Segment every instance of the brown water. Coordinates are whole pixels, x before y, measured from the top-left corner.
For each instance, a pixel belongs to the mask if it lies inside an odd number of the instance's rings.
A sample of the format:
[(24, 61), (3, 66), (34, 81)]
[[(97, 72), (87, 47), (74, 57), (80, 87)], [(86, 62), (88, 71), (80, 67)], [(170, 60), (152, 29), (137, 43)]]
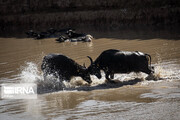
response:
[[(158, 120), (180, 120), (180, 55), (180, 35), (170, 32), (157, 32), (151, 33), (137, 32), (130, 33), (122, 32), (120, 33), (116, 32), (96, 33), (96, 38), (90, 43), (59, 43), (55, 42), (54, 38), (41, 40), (34, 40), (30, 38), (0, 38), (0, 83), (31, 82), (38, 84), (39, 90), (38, 98), (34, 100), (14, 100), (0, 99), (0, 120), (11, 119), (15, 120), (24, 119), (35, 119), (60, 120), (69, 119), (67, 120), (78, 119), (86, 120), (93, 119), (133, 120), (149, 119)], [(94, 59), (104, 50), (109, 49), (110, 48), (131, 51), (139, 51), (150, 54), (152, 57), (152, 63), (155, 68), (155, 74), (157, 81), (150, 79), (149, 81), (144, 79), (148, 76), (142, 73), (137, 74), (133, 73), (129, 74), (116, 74), (115, 77), (117, 84), (106, 83), (104, 77), (99, 80), (95, 77), (91, 75), (93, 82), (91, 86), (87, 86), (87, 84), (78, 77), (72, 79), (70, 83), (64, 82), (65, 90), (51, 92), (47, 90), (51, 89), (53, 91), (53, 84), (57, 83), (53, 81), (44, 82), (40, 68), (40, 67), (43, 56), (49, 53), (61, 53), (70, 57), (80, 64), (86, 63), (86, 67), (90, 64), (89, 59), (85, 56), (90, 56)], [(42, 84), (46, 87), (41, 88)]]

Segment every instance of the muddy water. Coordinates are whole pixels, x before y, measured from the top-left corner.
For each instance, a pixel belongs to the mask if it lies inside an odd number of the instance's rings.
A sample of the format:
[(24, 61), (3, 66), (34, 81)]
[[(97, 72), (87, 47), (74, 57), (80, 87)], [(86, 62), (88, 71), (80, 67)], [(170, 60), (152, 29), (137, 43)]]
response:
[[(31, 82), (38, 84), (38, 98), (34, 100), (14, 100), (0, 99), (0, 119), (13, 119), (17, 120), (22, 119), (45, 119), (60, 120), (69, 119), (67, 120), (76, 119), (116, 119), (114, 120), (146, 119), (179, 120), (180, 118), (180, 69), (180, 36), (171, 32), (151, 33), (138, 32), (128, 33), (124, 32), (118, 33), (105, 32), (107, 33), (95, 33), (95, 39), (90, 43), (59, 43), (55, 42), (54, 38), (41, 40), (34, 40), (30, 38), (0, 38), (0, 83), (8, 83)], [(129, 74), (116, 74), (115, 76), (116, 84), (107, 83), (104, 77), (99, 80), (94, 76), (91, 76), (93, 82), (91, 86), (88, 85), (78, 77), (72, 79), (70, 83), (66, 82), (63, 82), (64, 90), (58, 90), (53, 87), (58, 83), (55, 81), (44, 81), (40, 67), (43, 56), (49, 53), (62, 53), (72, 58), (80, 64), (86, 63), (87, 67), (90, 63), (86, 56), (90, 56), (94, 59), (104, 50), (109, 49), (110, 48), (132, 51), (139, 51), (150, 54), (152, 57), (152, 63), (155, 68), (155, 78), (145, 79), (148, 75), (141, 73), (137, 74), (133, 73)]]

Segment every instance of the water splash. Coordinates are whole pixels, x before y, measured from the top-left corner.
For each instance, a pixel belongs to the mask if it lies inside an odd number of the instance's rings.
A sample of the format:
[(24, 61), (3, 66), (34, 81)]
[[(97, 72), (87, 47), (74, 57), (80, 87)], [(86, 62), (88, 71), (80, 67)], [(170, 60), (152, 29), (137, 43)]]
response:
[(165, 82), (163, 81), (170, 82), (176, 80), (180, 80), (180, 69), (179, 71), (180, 66), (177, 64), (175, 64), (175, 61), (166, 61), (162, 62), (158, 62), (158, 63), (154, 65), (155, 69), (155, 73), (153, 74), (148, 75), (145, 79), (146, 80), (142, 82), (141, 85), (144, 85), (142, 86), (147, 85), (156, 84), (158, 82)]
[(162, 74), (164, 70), (163, 69), (161, 66), (157, 66), (156, 68), (155, 66), (155, 73), (151, 74), (150, 74), (144, 79), (148, 80), (152, 80), (157, 81), (158, 80), (162, 80), (163, 75)]
[[(61, 81), (61, 79), (56, 77), (51, 74), (46, 77), (46, 79), (44, 79), (42, 71), (38, 69), (38, 67), (39, 65), (33, 62), (28, 62), (25, 64), (26, 65), (21, 67), (21, 71), (17, 78), (19, 78), (21, 83), (36, 83), (38, 88), (37, 87), (38, 93), (42, 93), (51, 92), (62, 90), (68, 90), (72, 88), (77, 88), (83, 86), (90, 86), (89, 84), (83, 80), (82, 79), (81, 77), (73, 77), (70, 82), (65, 81)], [(91, 78), (93, 82), (93, 84), (90, 85), (95, 85), (102, 83), (104, 80), (98, 80), (95, 76), (91, 76)]]
[[(32, 62), (28, 62), (24, 65), (26, 66), (21, 67), (21, 73), (19, 74), (20, 82), (27, 83), (36, 83), (38, 87), (38, 93), (42, 93), (51, 92), (62, 90), (75, 90), (79, 88), (79, 87), (83, 87), (83, 89), (87, 89), (94, 88), (98, 86), (105, 85), (102, 87), (106, 86), (107, 88), (109, 84), (112, 88), (112, 86), (109, 82), (108, 84), (107, 81), (105, 78), (105, 75), (102, 71), (102, 78), (100, 79), (96, 78), (95, 76), (91, 75), (92, 84), (90, 85), (86, 82), (80, 77), (76, 77), (72, 78), (70, 82), (64, 81), (59, 80), (61, 79), (54, 77), (53, 75), (49, 75), (47, 78), (49, 79), (44, 80), (42, 71), (39, 69), (38, 68), (39, 64), (37, 64)], [(147, 85), (152, 82), (167, 80), (172, 80), (176, 78), (179, 79), (180, 77), (178, 77), (180, 73), (175, 63), (173, 67), (173, 63), (165, 62), (162, 63), (160, 62), (156, 64), (154, 64), (155, 69), (155, 73), (148, 76), (146, 75), (148, 74), (141, 73), (119, 74), (115, 74), (115, 81), (118, 81), (117, 84), (123, 85), (123, 83), (127, 84), (128, 81), (132, 81), (137, 79), (138, 78), (141, 82), (142, 80), (141, 85)], [(116, 86), (118, 85), (113, 85)]]
[(33, 83), (37, 82), (38, 80), (42, 80), (42, 75), (40, 71), (38, 69), (38, 65), (32, 62), (27, 62), (25, 66), (21, 67), (21, 73), (19, 74), (20, 82)]

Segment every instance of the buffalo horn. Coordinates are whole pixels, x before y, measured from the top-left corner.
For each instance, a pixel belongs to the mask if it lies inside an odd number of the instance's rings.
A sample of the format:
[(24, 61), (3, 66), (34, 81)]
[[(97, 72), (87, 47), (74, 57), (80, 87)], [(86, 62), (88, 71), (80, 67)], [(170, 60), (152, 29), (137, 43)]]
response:
[(91, 57), (90, 56), (86, 56), (90, 59), (91, 63), (92, 66), (93, 62), (93, 61)]

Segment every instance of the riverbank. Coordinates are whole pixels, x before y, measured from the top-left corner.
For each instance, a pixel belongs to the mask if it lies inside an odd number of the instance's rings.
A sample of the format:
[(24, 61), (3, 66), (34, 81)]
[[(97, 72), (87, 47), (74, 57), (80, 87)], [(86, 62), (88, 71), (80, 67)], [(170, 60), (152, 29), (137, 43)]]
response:
[(0, 32), (7, 32), (7, 31), (12, 33), (16, 31), (22, 31), (30, 29), (39, 30), (45, 30), (51, 27), (60, 29), (61, 28), (67, 28), (69, 27), (81, 29), (104, 30), (115, 30), (122, 29), (126, 27), (165, 27), (169, 26), (176, 27), (180, 25), (180, 2), (177, 0), (172, 1), (170, 0), (164, 0), (163, 2), (160, 0), (153, 1), (153, 0), (144, 1), (140, 0), (129, 1), (123, 0), (115, 0), (111, 1), (105, 0), (87, 0), (86, 2), (79, 0), (74, 0), (60, 1), (56, 0), (52, 1), (46, 1), (40, 0), (32, 1), (26, 0), (13, 2), (12, 0), (8, 0), (5, 2), (0, 2), (1, 7), (0, 16)]

